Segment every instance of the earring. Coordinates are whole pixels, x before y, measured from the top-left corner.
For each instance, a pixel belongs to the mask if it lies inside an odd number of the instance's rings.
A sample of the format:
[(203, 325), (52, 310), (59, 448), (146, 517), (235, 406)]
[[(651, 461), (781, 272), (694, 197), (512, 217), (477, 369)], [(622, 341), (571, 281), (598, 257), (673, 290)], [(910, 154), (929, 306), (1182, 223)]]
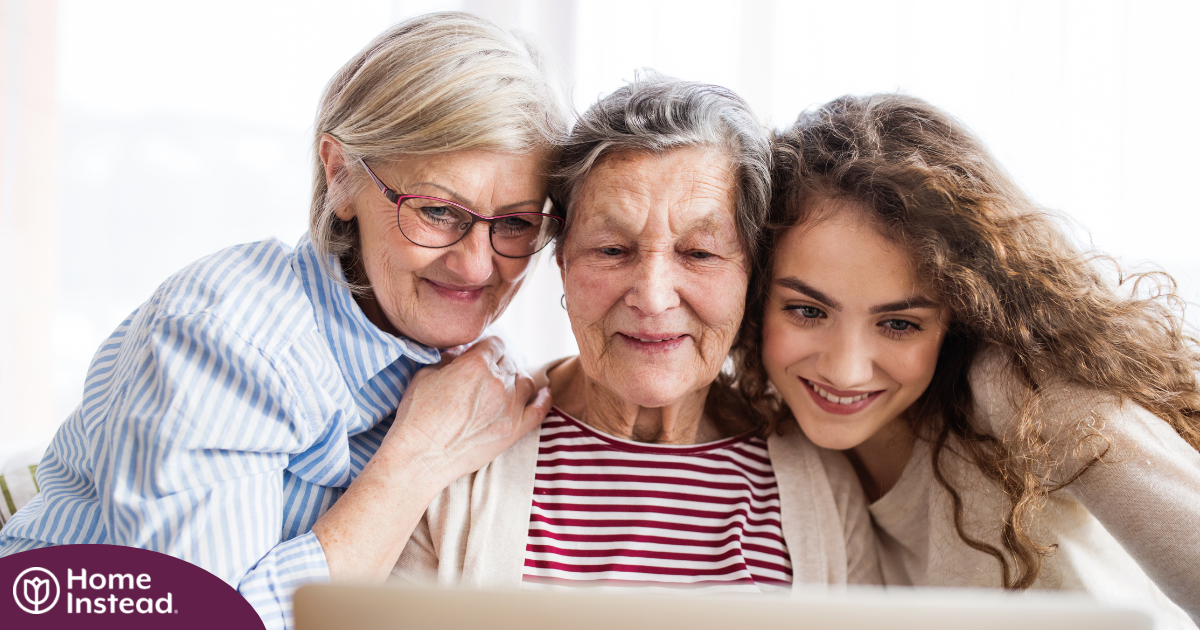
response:
[(560, 306), (565, 310), (567, 309), (565, 296), (565, 292), (560, 299)]

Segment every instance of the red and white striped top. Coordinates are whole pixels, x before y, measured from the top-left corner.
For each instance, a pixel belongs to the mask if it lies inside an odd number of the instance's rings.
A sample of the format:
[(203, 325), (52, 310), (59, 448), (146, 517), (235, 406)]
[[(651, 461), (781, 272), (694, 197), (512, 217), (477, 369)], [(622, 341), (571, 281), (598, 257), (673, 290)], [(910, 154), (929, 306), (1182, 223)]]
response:
[(551, 588), (581, 586), (635, 587), (657, 589), (697, 588), (715, 592), (776, 592), (789, 590), (793, 572), (781, 529), (779, 494), (765, 439), (745, 435), (705, 444), (686, 446), (644, 444), (607, 436), (554, 408), (542, 424), (522, 588)]

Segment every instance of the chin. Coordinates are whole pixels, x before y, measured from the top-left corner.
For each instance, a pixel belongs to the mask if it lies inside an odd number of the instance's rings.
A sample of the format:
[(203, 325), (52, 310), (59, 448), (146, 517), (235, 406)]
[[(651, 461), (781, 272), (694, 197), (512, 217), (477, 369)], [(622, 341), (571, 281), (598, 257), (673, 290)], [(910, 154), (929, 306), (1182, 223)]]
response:
[(646, 408), (657, 408), (666, 406), (685, 396), (689, 390), (669, 375), (663, 375), (651, 373), (623, 371), (619, 372), (627, 376), (619, 381), (607, 386), (624, 401)]
[(483, 334), (485, 326), (466, 326), (458, 327), (448, 330), (446, 326), (439, 326), (435, 324), (429, 326), (422, 326), (420, 330), (411, 335), (405, 335), (424, 345), (440, 349), (450, 348), (474, 342)]
[(851, 449), (860, 445), (868, 439), (870, 435), (864, 435), (860, 432), (844, 426), (833, 426), (829, 424), (811, 419), (803, 419), (797, 418), (799, 426), (807, 438), (817, 446), (825, 449), (842, 451)]

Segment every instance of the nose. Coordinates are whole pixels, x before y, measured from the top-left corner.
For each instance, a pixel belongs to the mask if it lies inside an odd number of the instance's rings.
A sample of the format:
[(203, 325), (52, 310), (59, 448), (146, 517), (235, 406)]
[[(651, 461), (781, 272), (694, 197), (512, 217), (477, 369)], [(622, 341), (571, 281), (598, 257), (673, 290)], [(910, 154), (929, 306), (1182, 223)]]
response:
[(851, 390), (860, 389), (872, 381), (874, 369), (874, 359), (870, 342), (856, 331), (845, 329), (835, 329), (830, 332), (829, 342), (818, 359), (817, 370), (819, 377), (835, 388), (843, 390)]
[(632, 285), (625, 295), (625, 304), (648, 316), (656, 315), (679, 305), (680, 299), (675, 284), (675, 277), (669, 259), (669, 253), (657, 252), (650, 252), (640, 256), (631, 275)]
[(448, 269), (459, 276), (464, 284), (476, 285), (485, 283), (493, 272), (493, 250), (491, 246), (489, 233), (490, 223), (483, 221), (478, 221), (471, 227), (470, 232), (457, 243), (450, 247), (444, 263)]

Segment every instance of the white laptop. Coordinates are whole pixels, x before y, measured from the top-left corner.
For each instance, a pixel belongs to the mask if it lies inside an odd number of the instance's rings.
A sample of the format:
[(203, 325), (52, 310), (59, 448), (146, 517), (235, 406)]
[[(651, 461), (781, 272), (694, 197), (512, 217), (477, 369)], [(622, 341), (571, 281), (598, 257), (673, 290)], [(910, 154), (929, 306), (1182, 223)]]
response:
[(795, 593), (789, 598), (699, 595), (646, 595), (577, 590), (566, 592), (530, 592), (319, 585), (307, 585), (297, 590), (294, 601), (296, 630), (479, 630), (764, 630), (777, 628), (836, 630), (882, 629), (907, 630), (1148, 630), (1154, 626), (1148, 614), (1127, 608), (1105, 606), (1082, 595), (1035, 593), (1010, 594), (977, 589), (945, 590), (857, 588), (841, 594)]

